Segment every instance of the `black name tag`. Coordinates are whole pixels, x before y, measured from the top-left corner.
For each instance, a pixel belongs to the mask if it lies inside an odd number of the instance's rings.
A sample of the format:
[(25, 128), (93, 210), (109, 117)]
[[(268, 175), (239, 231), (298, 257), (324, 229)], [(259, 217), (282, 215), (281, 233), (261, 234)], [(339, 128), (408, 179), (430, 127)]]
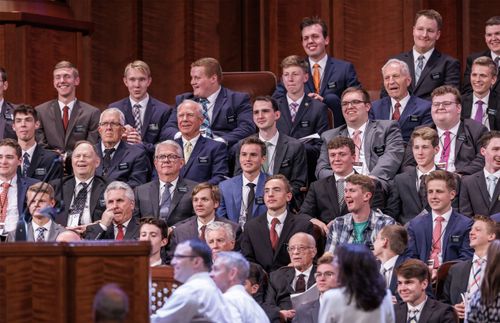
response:
[(468, 140), (467, 139), (465, 135), (461, 134), (461, 135), (457, 137), (457, 140), (464, 141)]
[(490, 115), (495, 116), (497, 112), (495, 109), (489, 108), (487, 110), (487, 114)]
[(416, 115), (411, 115), (410, 118), (410, 122), (419, 122), (420, 120), (420, 116)]
[(159, 128), (158, 124), (149, 124), (148, 129), (152, 131), (160, 130), (159, 129)]
[(77, 133), (84, 133), (86, 131), (86, 127), (83, 125), (76, 125), (74, 129), (74, 132)]
[(129, 163), (121, 163), (118, 165), (118, 169), (121, 170), (125, 170), (129, 169)]
[(263, 205), (264, 203), (263, 197), (260, 196), (255, 198), (255, 203), (259, 205)]
[(335, 81), (331, 82), (330, 81), (327, 85), (328, 89), (334, 89), (338, 86), (337, 85)]
[(281, 168), (288, 167), (290, 166), (290, 161), (291, 160), (288, 159), (284, 160), (281, 164)]
[(179, 192), (186, 193), (188, 190), (188, 188), (186, 187), (178, 187), (177, 190)]
[(39, 168), (35, 169), (35, 175), (40, 176), (44, 176), (46, 173), (46, 169), (44, 168)]
[(301, 121), (300, 123), (300, 127), (302, 128), (306, 128), (310, 127), (310, 122), (306, 120), (307, 121)]
[(375, 146), (373, 149), (374, 153), (378, 156), (380, 156), (384, 154), (385, 150), (385, 145), (380, 145), (382, 146)]
[(237, 118), (235, 114), (231, 114), (233, 115), (228, 115), (226, 116), (227, 122), (228, 123), (235, 123), (237, 120)]
[(202, 164), (208, 164), (209, 162), (209, 157), (207, 156), (202, 156), (198, 157), (198, 162)]
[(10, 113), (6, 113), (8, 112), (4, 113), (4, 117), (7, 121), (8, 120), (12, 121), (13, 119), (13, 115)]
[(439, 72), (435, 72), (437, 73), (432, 73), (431, 75), (431, 79), (434, 80), (442, 79), (441, 78), (441, 73)]
[(460, 236), (458, 235), (452, 235), (450, 238), (451, 242), (454, 243), (459, 243), (460, 241)]

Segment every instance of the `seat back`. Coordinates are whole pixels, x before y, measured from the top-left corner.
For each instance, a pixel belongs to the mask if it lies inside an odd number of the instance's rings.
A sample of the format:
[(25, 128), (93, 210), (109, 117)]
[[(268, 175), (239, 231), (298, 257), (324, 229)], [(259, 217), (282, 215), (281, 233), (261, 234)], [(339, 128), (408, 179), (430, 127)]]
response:
[(247, 72), (223, 72), (222, 85), (234, 91), (249, 93), (251, 100), (258, 96), (265, 95), (272, 95), (275, 90), (277, 82), (276, 76), (271, 71), (251, 71)]
[(459, 262), (460, 261), (453, 260), (455, 261), (448, 261), (442, 264), (441, 265), (438, 269), (437, 275), (436, 286), (434, 292), (436, 299), (442, 299), (442, 295), (444, 287), (444, 284), (448, 274), (450, 268), (455, 264)]

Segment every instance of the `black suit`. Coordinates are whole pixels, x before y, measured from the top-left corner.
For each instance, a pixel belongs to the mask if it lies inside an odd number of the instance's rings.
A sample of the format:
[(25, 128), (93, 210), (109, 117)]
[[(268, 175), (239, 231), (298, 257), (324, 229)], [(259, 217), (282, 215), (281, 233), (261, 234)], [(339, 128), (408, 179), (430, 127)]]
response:
[[(60, 178), (63, 174), (63, 167), (62, 163), (58, 161), (59, 155), (52, 151), (45, 149), (40, 145), (37, 144), (31, 158), (30, 166), (27, 172), (27, 177), (33, 178), (37, 179), (41, 181), (45, 179), (47, 183), (52, 180)], [(21, 166), (18, 167), (18, 176), (22, 175), (21, 174)], [(52, 167), (52, 169), (49, 174), (49, 169)]]
[(0, 124), (0, 139), (4, 139), (9, 138), (17, 140), (17, 136), (15, 132), (12, 127), (13, 121), (13, 111), (15, 107), (12, 103), (8, 102), (4, 99), (3, 103), (1, 107)]
[[(87, 226), (84, 236), (86, 240), (115, 240), (114, 229), (114, 224), (111, 224), (106, 231), (103, 230), (99, 223), (97, 223)], [(140, 234), (139, 230), (140, 226), (139, 220), (133, 215), (126, 228), (123, 240), (138, 240)]]
[[(426, 302), (420, 314), (419, 322), (434, 323), (457, 323), (457, 317), (454, 310), (451, 306), (432, 299), (428, 297)], [(396, 318), (396, 323), (406, 323), (407, 321), (408, 307), (406, 303), (400, 303), (394, 305), (395, 314)]]
[[(68, 176), (63, 179), (62, 193), (59, 180), (54, 180), (49, 183), (53, 186), (56, 193), (56, 200), (63, 200), (65, 208), (58, 214), (56, 216), (55, 221), (63, 226), (67, 226), (68, 222), (68, 217), (69, 211), (75, 190), (76, 181), (74, 176)], [(96, 175), (93, 179), (92, 186), (90, 193), (90, 203), (89, 207), (92, 220), (94, 222), (101, 219), (102, 214), (106, 208), (104, 198), (104, 193), (107, 183), (102, 177)]]
[[(464, 75), (462, 91), (463, 94), (472, 93), (472, 87), (470, 81), (470, 77), (472, 65), (473, 62), (476, 58), (484, 56), (488, 57), (492, 60), (491, 52), (489, 49), (482, 52), (474, 53), (467, 57), (465, 70)], [(492, 92), (496, 92), (497, 96), (500, 96), (500, 79), (498, 76), (495, 84), (494, 84), (492, 88)]]
[(460, 293), (465, 293), (467, 290), (470, 273), (472, 266), (472, 258), (458, 263), (453, 265), (449, 270), (444, 285), (442, 297), (442, 301), (448, 304), (454, 305), (462, 302), (463, 300)]
[(286, 249), (289, 239), (297, 232), (313, 233), (313, 227), (309, 217), (301, 216), (292, 213), (288, 210), (278, 242), (275, 252), (271, 247), (270, 232), (268, 226), (266, 213), (254, 218), (246, 222), (241, 239), (241, 253), (250, 261), (260, 264), (268, 273), (277, 269), (290, 263), (290, 258)]
[[(488, 99), (488, 106), (485, 112), (483, 109), (483, 113), (485, 113), (488, 115), (489, 127), (492, 130), (500, 130), (500, 101), (498, 95), (494, 92), (490, 91)], [(465, 119), (474, 119), (475, 116), (471, 115), (473, 106), (473, 93), (462, 95), (462, 100), (461, 107), (462, 105), (461, 117)]]
[(320, 306), (319, 299), (314, 301), (300, 305), (296, 310), (296, 313), (294, 318), (291, 322), (298, 323), (318, 323), (319, 319), (319, 310)]
[(460, 213), (470, 217), (477, 215), (482, 215), (489, 216), (500, 212), (500, 181), (497, 182), (492, 199), (491, 200), (487, 189), (487, 181), (483, 170), (469, 176), (465, 176), (462, 180), (460, 195)]
[[(195, 215), (192, 207), (191, 194), (194, 187), (197, 183), (193, 181), (179, 177), (174, 193), (172, 197), (167, 219), (167, 225), (170, 227), (181, 221), (185, 220)], [(141, 217), (152, 217), (159, 218), (160, 204), (159, 194), (160, 190), (160, 181), (157, 179), (139, 186), (135, 188), (135, 206)]]

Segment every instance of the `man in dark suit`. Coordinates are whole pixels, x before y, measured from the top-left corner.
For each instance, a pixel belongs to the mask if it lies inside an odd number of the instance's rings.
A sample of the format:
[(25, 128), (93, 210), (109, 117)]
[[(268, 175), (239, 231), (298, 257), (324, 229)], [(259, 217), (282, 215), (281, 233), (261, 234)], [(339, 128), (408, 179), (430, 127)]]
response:
[(83, 234), (84, 227), (79, 227), (81, 225), (85, 226), (101, 219), (102, 214), (106, 208), (103, 194), (107, 184), (106, 180), (94, 173), (99, 164), (100, 160), (96, 149), (94, 145), (87, 141), (80, 141), (75, 146), (71, 158), (74, 174), (66, 177), (62, 180), (56, 179), (51, 182), (56, 192), (56, 199), (63, 202), (62, 210), (56, 215), (56, 222), (66, 227), (73, 228), (78, 227)]
[(348, 88), (342, 95), (342, 108), (347, 124), (337, 128), (327, 131), (322, 134), (323, 143), (316, 170), (316, 178), (321, 179), (333, 175), (329, 162), (327, 145), (333, 137), (342, 136), (352, 138), (356, 146), (355, 170), (359, 173), (364, 175), (368, 175), (379, 180), (386, 191), (387, 187), (387, 182), (393, 179), (399, 169), (404, 153), (404, 145), (400, 130), (396, 121), (382, 120), (369, 120), (368, 113), (371, 107), (369, 99), (369, 94), (364, 89), (358, 88)]
[(401, 297), (403, 302), (394, 305), (396, 318), (395, 323), (419, 322), (438, 323), (453, 323), (457, 322), (457, 318), (452, 307), (428, 297), (425, 292), (430, 281), (428, 266), (423, 262), (416, 259), (408, 259), (400, 266), (396, 270), (398, 281), (398, 292)]
[(282, 79), (284, 85), (287, 91), (286, 95), (279, 100), (279, 105), (280, 117), (277, 121), (277, 127), (279, 132), (297, 139), (303, 142), (306, 148), (309, 180), (314, 179), (314, 172), (319, 155), (321, 146), (321, 142), (320, 135), (328, 129), (328, 121), (327, 106), (321, 102), (313, 99), (305, 94), (304, 85), (307, 81), (308, 77), (308, 66), (305, 60), (296, 55), (285, 57), (281, 64), (283, 74)]
[(35, 132), (39, 125), (37, 110), (28, 105), (19, 105), (14, 109), (13, 114), (14, 120), (13, 129), (16, 133), (18, 142), (22, 149), (22, 162), (18, 170), (18, 176), (34, 178), (46, 182), (63, 176), (63, 166), (59, 159), (59, 155), (52, 151), (45, 149), (35, 141)]
[[(17, 175), (17, 169), (21, 162), (21, 148), (16, 140), (8, 138), (0, 140), (0, 162), (2, 166), (0, 169), (0, 186), (1, 190), (0, 197), (0, 235), (15, 230), (18, 222), (25, 213), (26, 205), (26, 193), (29, 187), (39, 181), (38, 180), (22, 177)], [(27, 216), (24, 220), (28, 221), (31, 219)]]
[(255, 128), (252, 122), (250, 100), (249, 96), (245, 93), (235, 92), (221, 86), (222, 76), (222, 69), (218, 61), (213, 58), (201, 58), (191, 64), (191, 84), (193, 88), (193, 93), (186, 93), (176, 96), (176, 107), (172, 113), (168, 122), (162, 130), (161, 140), (177, 138), (178, 124), (178, 115), (177, 108), (185, 99), (198, 100), (203, 107), (203, 122), (202, 127), (204, 136), (220, 141), (226, 144), (229, 148), (239, 141), (255, 132)]
[[(498, 69), (500, 58), (500, 45), (498, 42), (498, 35), (500, 32), (500, 16), (493, 16), (486, 21), (485, 26), (485, 42), (489, 49), (478, 53), (474, 53), (467, 57), (466, 66), (464, 74), (462, 93), (465, 94), (471, 93), (473, 90), (471, 84), (471, 68), (474, 61), (476, 58), (484, 56), (491, 58), (495, 63)], [(497, 96), (500, 97), (500, 80), (498, 77), (491, 90), (496, 93)]]
[(498, 66), (488, 57), (480, 57), (475, 59), (472, 65), (470, 76), (473, 92), (462, 95), (462, 118), (470, 118), (485, 126), (490, 130), (500, 130), (500, 94), (491, 90), (497, 80)]
[(468, 297), (467, 300), (478, 290), (481, 285), (485, 270), (487, 260), (486, 256), (490, 243), (497, 238), (498, 231), (495, 222), (490, 218), (483, 216), (476, 216), (469, 235), (470, 239), (470, 245), (474, 250), (474, 254), (473, 259), (460, 262), (452, 266), (449, 270), (445, 282), (442, 295), (437, 295), (442, 297), (442, 301), (453, 306), (459, 318), (464, 320), (465, 312), (465, 307), (462, 296), (463, 293)]
[(407, 228), (409, 237), (408, 252), (409, 257), (416, 258), (426, 262), (429, 261), (433, 264), (433, 280), (437, 273), (437, 269), (442, 263), (452, 260), (466, 260), (472, 258), (473, 252), (469, 245), (469, 237), (468, 235), (472, 225), (472, 220), (464, 215), (458, 213), (452, 209), (451, 203), (456, 194), (457, 183), (452, 173), (442, 170), (437, 170), (430, 173), (426, 178), (426, 185), (428, 202), (431, 208), (431, 212), (424, 211), (408, 223)]
[(126, 129), (126, 139), (128, 143), (135, 144), (142, 143), (151, 157), (154, 152), (154, 145), (160, 141), (160, 134), (161, 130), (168, 120), (173, 108), (149, 95), (148, 89), (151, 84), (152, 80), (150, 68), (144, 61), (137, 60), (128, 64), (125, 69), (124, 74), (123, 81), (129, 92), (129, 97), (123, 99), (119, 101), (109, 104), (108, 108), (114, 107), (122, 111), (125, 117)]
[(200, 128), (203, 122), (203, 109), (200, 103), (190, 100), (185, 100), (176, 109), (178, 126), (182, 136), (175, 141), (183, 148), (184, 154), (184, 165), (180, 172), (181, 177), (189, 179), (198, 182), (208, 182), (211, 184), (216, 185), (223, 180), (228, 175), (227, 154), (227, 148), (225, 144), (201, 135)]
[(267, 316), (272, 317), (276, 316), (273, 312), (278, 312), (281, 319), (285, 321), (293, 319), (295, 314), (290, 297), (291, 294), (304, 292), (315, 284), (315, 279), (316, 265), (312, 264), (317, 251), (315, 239), (309, 234), (299, 232), (294, 234), (290, 239), (287, 248), (291, 261), (291, 266), (284, 266), (275, 271), (270, 274), (269, 286), (266, 296), (266, 311), (270, 312)]
[[(334, 58), (327, 55), (326, 48), (330, 42), (326, 23), (318, 17), (305, 17), (300, 25), (302, 44), (304, 50), (308, 57), (308, 63), (309, 67), (308, 72), (310, 76), (305, 85), (305, 91), (308, 96), (324, 103), (332, 110), (334, 117), (334, 127), (339, 127), (345, 123), (340, 104), (340, 95), (349, 87), (356, 87), (360, 86), (355, 69), (352, 63)], [(285, 86), (279, 83), (273, 95), (275, 99), (284, 99), (287, 92)]]
[[(487, 128), (480, 124), (470, 119), (465, 119), (461, 120), (461, 98), (458, 89), (452, 86), (445, 85), (435, 89), (432, 93), (432, 102), (431, 113), (434, 124), (430, 127), (437, 131), (439, 138), (439, 152), (435, 157), (435, 163), (439, 168), (462, 175), (469, 175), (481, 170), (484, 166), (484, 158), (480, 153), (480, 147), (478, 142), (482, 135), (487, 132)], [(411, 149), (406, 149), (403, 167), (414, 166), (415, 162)]]
[(261, 172), (261, 168), (264, 163), (266, 156), (266, 146), (262, 141), (255, 137), (251, 136), (242, 141), (239, 153), (239, 163), (242, 169), (242, 174), (218, 183), (221, 194), (221, 199), (220, 206), (217, 210), (217, 216), (227, 218), (235, 223), (239, 223), (241, 227), (250, 219), (265, 213), (267, 209), (264, 203), (263, 195), (264, 193), (264, 183), (266, 178), (266, 174)]
[(140, 228), (139, 218), (133, 215), (135, 203), (133, 189), (124, 182), (114, 181), (107, 186), (104, 193), (104, 197), (106, 204), (106, 209), (102, 214), (101, 220), (97, 223), (86, 226), (84, 237), (88, 240), (136, 240), (139, 238)]
[(415, 127), (432, 123), (431, 110), (431, 102), (409, 94), (408, 89), (411, 83), (411, 77), (408, 65), (403, 61), (396, 59), (390, 59), (382, 68), (382, 73), (385, 90), (387, 91), (388, 96), (372, 102), (372, 106), (368, 113), (371, 120), (397, 120), (402, 133), (403, 141), (408, 142)]
[(169, 227), (175, 226), (179, 222), (192, 217), (194, 214), (191, 198), (191, 194), (196, 182), (180, 177), (180, 171), (184, 164), (182, 149), (175, 141), (169, 140), (157, 144), (155, 149), (154, 164), (158, 177), (147, 183), (139, 186), (135, 188), (135, 201), (136, 209), (141, 217), (151, 217), (160, 218), (166, 221)]
[(8, 87), (7, 74), (6, 70), (2, 67), (0, 67), (0, 139), (9, 138), (13, 139), (17, 139), (15, 132), (12, 128), (13, 120), (13, 115), (14, 105), (11, 103), (6, 101), (4, 96), (6, 91)]
[(123, 113), (116, 108), (110, 108), (103, 111), (100, 116), (99, 131), (101, 139), (99, 143), (95, 145), (99, 155), (101, 162), (96, 170), (96, 175), (103, 177), (107, 182), (118, 181), (123, 181), (133, 188), (139, 185), (144, 184), (149, 180), (151, 172), (150, 160), (147, 156), (146, 152), (142, 146), (130, 144), (121, 139), (125, 131), (125, 118)]
[[(413, 29), (414, 46), (411, 51), (399, 54), (395, 58), (406, 62), (409, 67), (412, 81), (409, 90), (411, 94), (426, 100), (430, 100), (431, 94), (434, 89), (443, 85), (449, 85), (458, 88), (460, 84), (460, 65), (459, 61), (447, 55), (441, 53), (435, 49), (435, 43), (440, 38), (442, 25), (442, 17), (438, 12), (432, 9), (428, 9), (417, 12)], [(380, 93), (382, 98), (388, 94), (384, 90)]]
[(287, 204), (292, 198), (292, 189), (288, 181), (285, 176), (280, 174), (267, 177), (264, 190), (264, 201), (268, 210), (266, 215), (258, 216), (246, 222), (241, 241), (241, 252), (248, 260), (260, 264), (268, 273), (275, 270), (290, 263), (290, 258), (286, 248), (288, 241), (292, 235), (298, 232), (302, 232), (312, 234), (313, 230), (313, 226), (308, 217), (296, 215), (287, 210)]
[(485, 162), (484, 169), (469, 176), (465, 176), (462, 180), (460, 195), (460, 212), (465, 215), (470, 217), (474, 215), (492, 215), (500, 212), (500, 184), (498, 180), (500, 176), (500, 132), (494, 130), (485, 134), (479, 141), (481, 154), (484, 156)]
[[(283, 174), (291, 183), (293, 190), (293, 198), (291, 204), (292, 209), (298, 210), (302, 201), (302, 192), (299, 190), (307, 184), (307, 171), (306, 152), (303, 144), (298, 140), (280, 132), (277, 127), (277, 122), (281, 117), (277, 101), (268, 96), (260, 96), (255, 99), (253, 106), (253, 120), (259, 130), (258, 134), (252, 136), (258, 138), (265, 143), (266, 149), (265, 160), (262, 169), (263, 172), (269, 175)], [(235, 174), (239, 174), (241, 170), (239, 158), (236, 158)], [(239, 157), (241, 142), (235, 147), (236, 155)]]
[(80, 82), (78, 71), (70, 62), (62, 61), (55, 65), (53, 75), (53, 80), (54, 86), (58, 93), (58, 98), (44, 103), (35, 107), (38, 113), (40, 122), (40, 126), (37, 133), (37, 142), (47, 146), (47, 148), (62, 153), (72, 151), (76, 142), (82, 140), (87, 140), (95, 144), (98, 138), (98, 127), (100, 110), (84, 102), (77, 100), (76, 95), (76, 88)]

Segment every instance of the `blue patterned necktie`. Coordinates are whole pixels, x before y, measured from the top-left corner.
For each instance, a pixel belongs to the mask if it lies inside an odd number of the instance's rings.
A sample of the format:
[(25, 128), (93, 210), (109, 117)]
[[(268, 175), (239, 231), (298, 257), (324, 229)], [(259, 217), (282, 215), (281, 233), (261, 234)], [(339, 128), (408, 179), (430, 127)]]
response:
[(212, 130), (211, 130), (210, 126), (210, 122), (208, 112), (208, 107), (209, 101), (205, 98), (199, 98), (199, 102), (202, 106), (202, 110), (203, 120), (201, 127), (203, 130), (204, 128), (205, 137), (212, 138), (213, 138)]
[(23, 177), (27, 177), (27, 175), (30, 165), (30, 156), (26, 151), (23, 156), (23, 168), (22, 175)]
[(170, 188), (172, 184), (167, 182), (164, 186), (164, 190), (162, 194), (162, 199), (160, 205), (160, 218), (165, 220), (166, 221), (167, 220), (170, 207), (171, 203), (171, 197)]
[(37, 231), (36, 242), (44, 242), (45, 240), (45, 234), (44, 234), (47, 229), (43, 227), (38, 227), (36, 231)]

